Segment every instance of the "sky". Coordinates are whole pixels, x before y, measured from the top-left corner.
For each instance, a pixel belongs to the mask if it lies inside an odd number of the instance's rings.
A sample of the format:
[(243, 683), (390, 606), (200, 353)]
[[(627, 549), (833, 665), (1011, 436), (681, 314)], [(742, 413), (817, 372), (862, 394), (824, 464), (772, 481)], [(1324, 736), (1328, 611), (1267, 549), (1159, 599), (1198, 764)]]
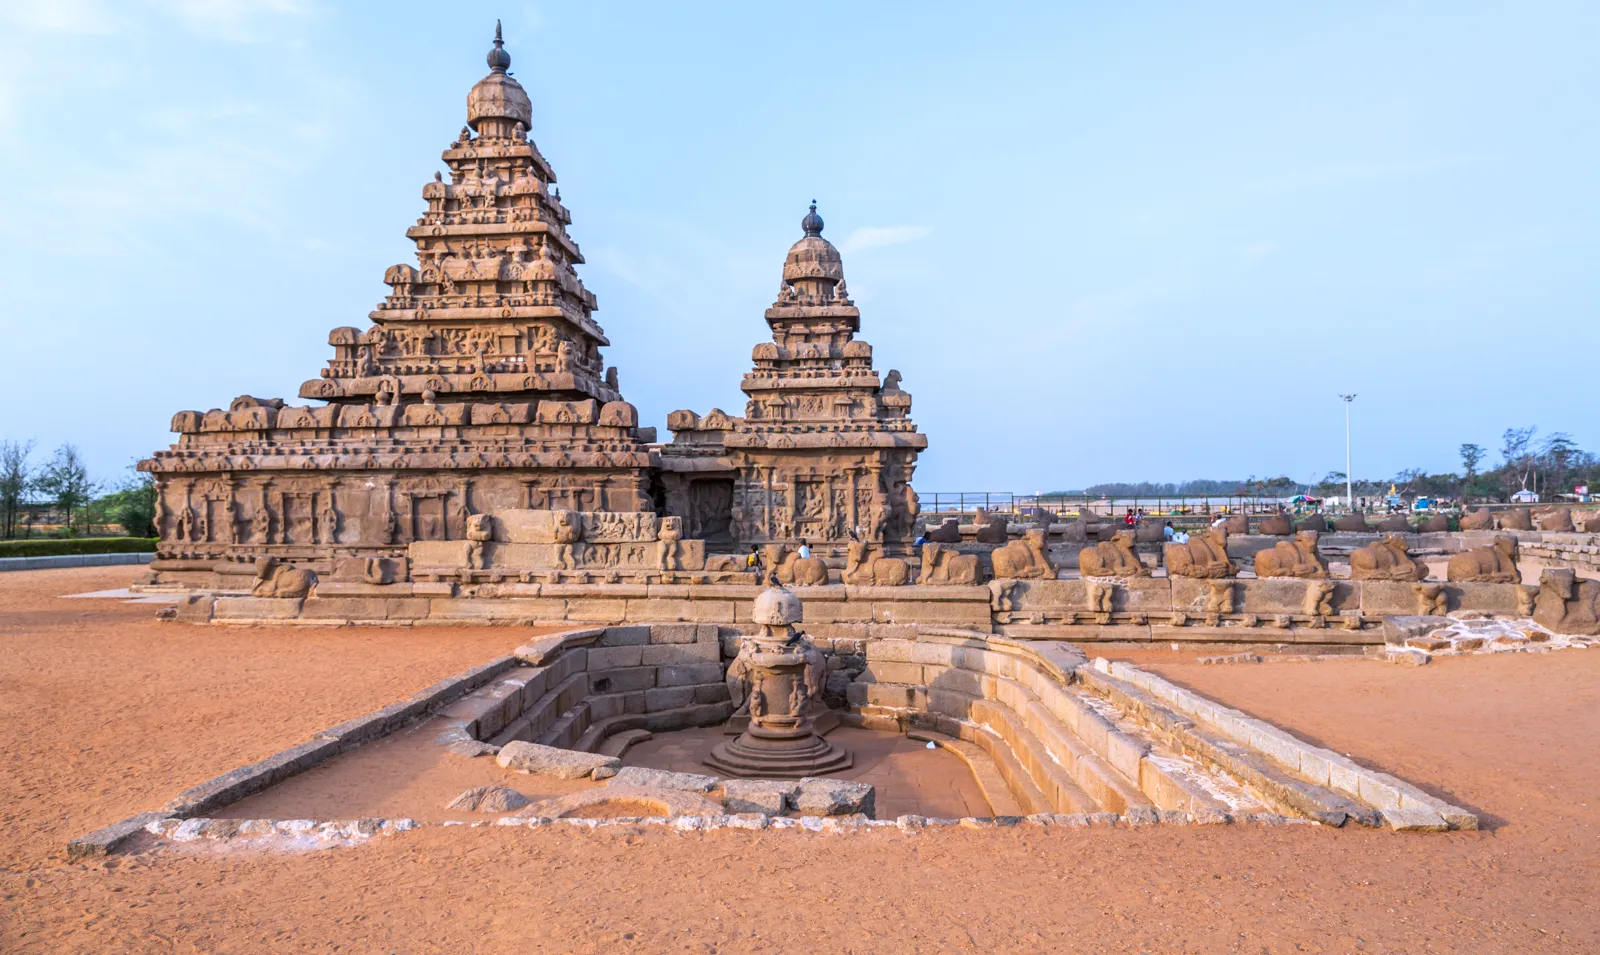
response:
[(1283, 475), (1306, 481), (1345, 467), (1344, 407), (1337, 394), (1352, 393), (1353, 472), (1380, 479), (1406, 468), (1458, 470), (1461, 442), (1497, 447), (1505, 428), (1534, 425), (1600, 448), (1591, 366), (1600, 345), (1600, 130), (1592, 97), (1600, 85), (1600, 6), (1593, 3), (1102, 4), (337, 2), (327, 0), (0, 0), (0, 277), (5, 377), (0, 387), (0, 439), (76, 444), (102, 481), (173, 439), (166, 427), (175, 411), (224, 407), (238, 394), (289, 398), (331, 358), (330, 328), (366, 324), (389, 264), (415, 261), (404, 231), (425, 208), (419, 193), (465, 120), (465, 93), (483, 75), (496, 17), (535, 112), (531, 134), (556, 170), (624, 393), (661, 432), (672, 409), (743, 411), (739, 384), (810, 199), (827, 221), (880, 372), (899, 368), (930, 446), (917, 469), (918, 491), (1049, 491), (1100, 482)]

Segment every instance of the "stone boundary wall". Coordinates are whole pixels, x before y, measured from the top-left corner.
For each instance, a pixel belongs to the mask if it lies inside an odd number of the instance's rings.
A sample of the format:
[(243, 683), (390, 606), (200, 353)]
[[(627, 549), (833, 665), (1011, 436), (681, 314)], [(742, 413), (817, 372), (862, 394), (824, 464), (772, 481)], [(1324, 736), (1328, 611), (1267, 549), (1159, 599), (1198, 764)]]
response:
[[(1127, 688), (1085, 666), (1076, 648), (959, 631), (923, 632), (914, 640), (877, 640), (867, 645), (867, 668), (846, 690), (863, 726), (887, 729), (922, 727), (981, 746), (992, 758), (1024, 813), (1181, 811), (1196, 819), (1229, 818), (1230, 806), (1215, 791), (1174, 766), (1173, 751), (1224, 772), (1275, 812), (1338, 826), (1349, 820), (1401, 829), (1476, 828), (1477, 818), (1389, 775), (1363, 769), (1344, 757), (1310, 747), (1280, 729), (1228, 709), (1220, 726), (1197, 716), (1203, 727), (1172, 713), (1131, 685)], [(1116, 671), (1171, 696), (1178, 688), (1118, 663)], [(1111, 718), (1088, 697), (1092, 693), (1108, 701), (1142, 728)], [(1184, 701), (1214, 718), (1225, 709), (1189, 693)], [(1159, 738), (1174, 751), (1151, 745)]]
[(147, 564), (156, 556), (152, 553), (133, 553), (95, 554), (0, 558), (0, 572), (76, 567)]
[[(1178, 686), (1130, 664), (1096, 658), (1093, 669), (1144, 692), (1239, 745), (1248, 747), (1270, 758), (1276, 764), (1318, 786), (1326, 787), (1401, 820), (1434, 815), (1451, 829), (1478, 829), (1477, 815), (1432, 796), (1404, 780), (1362, 766), (1336, 752), (1304, 742), (1283, 729)], [(1101, 685), (1136, 704), (1131, 695), (1111, 682), (1101, 681)]]
[(1543, 539), (1537, 542), (1519, 543), (1519, 549), (1522, 556), (1537, 559), (1548, 565), (1579, 570), (1600, 571), (1600, 535), (1581, 533), (1552, 533), (1542, 535)]
[[(910, 639), (919, 632), (942, 626), (1027, 639), (1148, 642), (1158, 640), (1195, 642), (1363, 645), (1382, 643), (1381, 623), (1387, 617), (1437, 613), (1436, 598), (1442, 596), (1448, 613), (1465, 611), (1526, 617), (1527, 590), (1512, 584), (1332, 580), (1325, 613), (1308, 613), (1308, 595), (1317, 582), (1294, 579), (1231, 578), (1218, 606), (1214, 582), (1180, 578), (1135, 578), (1123, 580), (1060, 579), (995, 581), (983, 586), (919, 586), (885, 587), (842, 585), (790, 588), (805, 602), (807, 632), (824, 640)], [(334, 581), (319, 583), (309, 598), (275, 598), (206, 594), (186, 594), (174, 612), (179, 620), (246, 625), (268, 624), (409, 626), (431, 624), (525, 626), (561, 621), (590, 626), (627, 626), (653, 621), (715, 625), (734, 631), (752, 631), (751, 610), (758, 586), (715, 584), (557, 584), (459, 585), (440, 583), (353, 584)], [(1109, 600), (1110, 611), (1095, 610), (1095, 596)]]

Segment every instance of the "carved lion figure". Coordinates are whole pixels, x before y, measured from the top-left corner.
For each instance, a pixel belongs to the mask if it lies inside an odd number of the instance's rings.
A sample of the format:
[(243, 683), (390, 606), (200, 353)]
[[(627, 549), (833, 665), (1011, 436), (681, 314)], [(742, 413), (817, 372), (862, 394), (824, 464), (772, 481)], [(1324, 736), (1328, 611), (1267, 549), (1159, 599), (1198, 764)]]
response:
[(676, 571), (682, 569), (682, 518), (677, 516), (669, 516), (661, 519), (658, 534), (658, 546), (657, 561), (658, 569), (664, 571)]
[(934, 543), (925, 543), (922, 548), (920, 573), (917, 583), (926, 585), (937, 584), (974, 585), (982, 580), (980, 559), (977, 554), (963, 554)]
[(993, 551), (991, 558), (996, 578), (1055, 578), (1058, 569), (1050, 562), (1045, 550), (1045, 531), (1035, 528), (1025, 531), (1023, 537)]
[(1327, 565), (1320, 555), (1317, 545), (1318, 531), (1298, 531), (1292, 540), (1275, 542), (1273, 548), (1258, 552), (1255, 558), (1255, 574), (1261, 578), (1277, 577), (1282, 578), (1321, 579), (1328, 577)]
[(257, 579), (250, 594), (255, 597), (297, 598), (307, 596), (317, 581), (316, 574), (312, 570), (298, 569), (282, 564), (274, 557), (263, 556), (256, 559), (255, 564)]
[(1083, 577), (1149, 577), (1150, 571), (1134, 552), (1135, 532), (1127, 530), (1122, 530), (1113, 535), (1112, 539), (1081, 550), (1079, 554), (1079, 566)]
[(847, 566), (843, 574), (843, 583), (857, 585), (900, 586), (909, 584), (909, 567), (903, 559), (882, 556), (880, 546), (852, 540), (847, 547)]
[(1474, 549), (1451, 557), (1447, 566), (1447, 580), (1452, 582), (1518, 583), (1521, 579), (1516, 564), (1518, 549), (1516, 537), (1501, 534), (1491, 546)]
[(1411, 558), (1404, 538), (1397, 534), (1389, 534), (1381, 541), (1353, 550), (1350, 560), (1352, 580), (1418, 581), (1427, 577), (1426, 565)]
[(1236, 567), (1228, 557), (1226, 550), (1227, 530), (1214, 527), (1194, 535), (1185, 543), (1167, 543), (1164, 547), (1164, 560), (1169, 576), (1210, 579), (1236, 576)]

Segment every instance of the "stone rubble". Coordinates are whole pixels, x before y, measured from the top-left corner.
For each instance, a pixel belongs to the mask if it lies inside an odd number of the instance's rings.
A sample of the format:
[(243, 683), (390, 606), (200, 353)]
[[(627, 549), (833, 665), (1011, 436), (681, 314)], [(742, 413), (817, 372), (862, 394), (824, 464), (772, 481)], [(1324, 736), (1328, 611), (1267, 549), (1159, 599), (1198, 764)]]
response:
[(614, 776), (621, 767), (621, 759), (591, 753), (581, 752), (517, 740), (504, 745), (496, 757), (496, 763), (503, 768), (525, 773), (564, 779), (603, 778)]
[(447, 804), (446, 808), (459, 811), (482, 812), (507, 812), (519, 809), (529, 804), (530, 800), (518, 791), (504, 786), (494, 785), (486, 785), (468, 789)]

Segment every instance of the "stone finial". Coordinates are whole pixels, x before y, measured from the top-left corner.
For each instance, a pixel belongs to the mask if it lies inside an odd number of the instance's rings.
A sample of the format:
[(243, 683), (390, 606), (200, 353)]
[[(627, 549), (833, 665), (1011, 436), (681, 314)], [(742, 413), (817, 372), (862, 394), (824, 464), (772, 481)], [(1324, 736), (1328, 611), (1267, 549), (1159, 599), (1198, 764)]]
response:
[(752, 606), (752, 621), (757, 624), (782, 627), (802, 622), (803, 614), (801, 602), (792, 592), (780, 586), (771, 586), (758, 595)]
[(801, 224), (806, 236), (820, 236), (824, 227), (824, 220), (816, 213), (817, 205), (813, 198), (809, 207), (809, 212), (803, 219)]
[(504, 48), (501, 23), (497, 18), (495, 30), (494, 46), (487, 56), (487, 62), (493, 73), (506, 73), (511, 63), (511, 58)]

